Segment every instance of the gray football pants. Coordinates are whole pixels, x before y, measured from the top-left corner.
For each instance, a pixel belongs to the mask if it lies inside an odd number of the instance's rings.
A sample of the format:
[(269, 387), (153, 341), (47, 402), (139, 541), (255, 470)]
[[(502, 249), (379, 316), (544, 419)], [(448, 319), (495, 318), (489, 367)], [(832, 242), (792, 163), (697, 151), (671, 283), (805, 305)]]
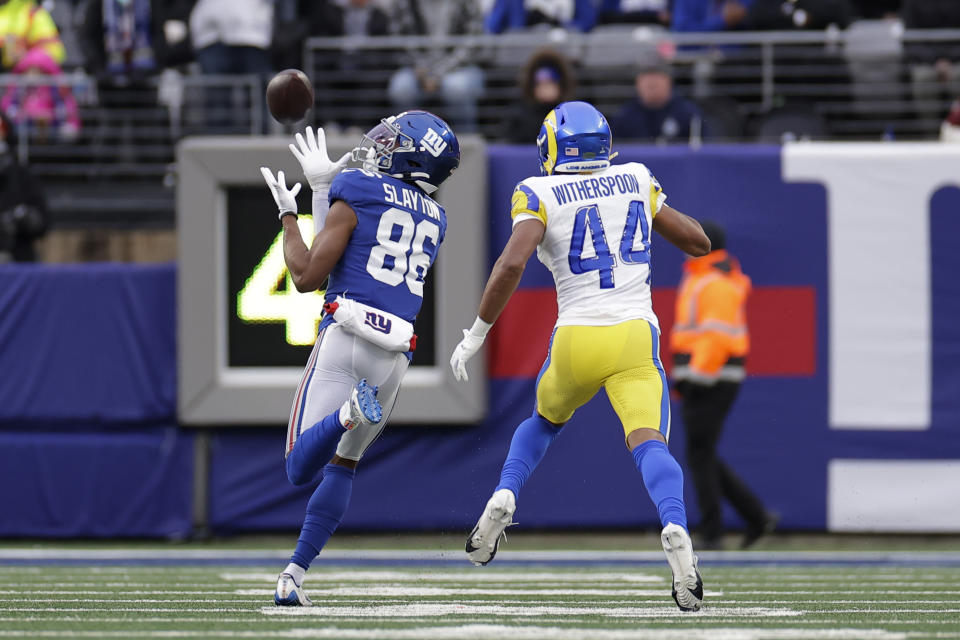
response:
[(378, 400), (383, 408), (383, 418), (378, 424), (362, 425), (343, 433), (336, 452), (342, 458), (357, 461), (382, 432), (397, 400), (400, 384), (410, 362), (404, 353), (387, 351), (347, 331), (334, 322), (319, 334), (297, 389), (288, 424), (285, 453), (289, 455), (299, 435), (339, 408), (350, 396), (352, 390), (360, 379), (366, 379), (367, 383), (379, 387)]

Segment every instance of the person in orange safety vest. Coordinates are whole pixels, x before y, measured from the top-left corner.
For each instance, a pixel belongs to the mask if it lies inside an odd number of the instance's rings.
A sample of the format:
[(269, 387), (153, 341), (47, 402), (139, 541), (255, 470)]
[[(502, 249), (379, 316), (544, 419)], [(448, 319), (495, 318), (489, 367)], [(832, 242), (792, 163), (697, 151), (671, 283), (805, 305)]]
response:
[(762, 502), (717, 454), (717, 445), (724, 423), (745, 376), (745, 361), (750, 348), (745, 306), (751, 287), (750, 278), (743, 273), (737, 260), (727, 252), (724, 229), (715, 223), (706, 221), (701, 225), (711, 242), (712, 250), (705, 256), (687, 259), (676, 301), (675, 323), (671, 335), (674, 388), (682, 398), (681, 413), (686, 429), (688, 462), (698, 498), (701, 515), (699, 548), (721, 548), (723, 528), (721, 498), (726, 498), (747, 524), (742, 548), (748, 547), (774, 528), (778, 516), (766, 510)]

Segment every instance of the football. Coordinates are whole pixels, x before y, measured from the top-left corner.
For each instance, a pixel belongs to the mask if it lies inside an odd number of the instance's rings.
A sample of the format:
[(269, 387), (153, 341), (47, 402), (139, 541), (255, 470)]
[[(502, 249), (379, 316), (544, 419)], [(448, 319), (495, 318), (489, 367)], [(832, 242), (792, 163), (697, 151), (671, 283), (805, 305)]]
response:
[(271, 114), (279, 123), (290, 124), (302, 121), (314, 103), (314, 94), (311, 82), (303, 71), (296, 69), (287, 69), (276, 74), (269, 82), (266, 89), (266, 103)]

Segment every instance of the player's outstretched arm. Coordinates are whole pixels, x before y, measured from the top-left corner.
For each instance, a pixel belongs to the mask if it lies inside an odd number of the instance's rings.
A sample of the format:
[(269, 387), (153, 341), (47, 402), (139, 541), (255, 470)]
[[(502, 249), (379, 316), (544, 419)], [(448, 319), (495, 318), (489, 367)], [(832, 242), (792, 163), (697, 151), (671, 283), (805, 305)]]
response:
[(290, 143), (289, 148), (300, 164), (304, 174), (312, 191), (312, 212), (314, 219), (314, 227), (317, 234), (324, 227), (328, 210), (328, 197), (330, 185), (334, 179), (345, 167), (351, 156), (349, 152), (344, 154), (337, 162), (332, 162), (328, 156), (323, 128), (318, 128), (315, 134), (312, 128), (308, 126), (303, 134), (297, 133), (295, 137), (296, 145)]
[(478, 317), (484, 321), (493, 324), (502, 312), (519, 283), (528, 261), (545, 234), (545, 225), (538, 220), (523, 220), (514, 227), (511, 236), (494, 266), (486, 284), (479, 308)]
[(296, 216), (283, 216), (282, 221), (284, 231), (283, 246), (284, 258), (296, 289), (301, 292), (314, 291), (321, 287), (344, 252), (357, 222), (357, 218), (354, 210), (341, 199), (330, 208), (324, 228), (318, 233), (309, 249), (305, 245), (296, 220)]
[(697, 220), (678, 211), (668, 205), (664, 204), (653, 220), (653, 229), (684, 252), (695, 257), (706, 255), (711, 249), (710, 242)]
[(450, 362), (455, 378), (461, 381), (468, 379), (465, 367), (468, 360), (479, 351), (489, 330), (502, 312), (519, 283), (528, 261), (545, 234), (545, 226), (538, 220), (525, 220), (515, 225), (508, 242), (494, 266), (483, 293), (477, 317), (472, 328), (464, 331), (464, 337), (454, 350)]

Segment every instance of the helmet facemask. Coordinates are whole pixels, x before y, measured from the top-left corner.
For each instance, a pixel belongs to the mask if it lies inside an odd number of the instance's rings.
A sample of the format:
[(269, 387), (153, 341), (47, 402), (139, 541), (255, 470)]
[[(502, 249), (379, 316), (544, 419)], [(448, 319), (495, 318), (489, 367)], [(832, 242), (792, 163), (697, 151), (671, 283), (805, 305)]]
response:
[(381, 120), (380, 124), (376, 126), (364, 135), (359, 146), (355, 147), (351, 153), (352, 160), (362, 163), (362, 167), (366, 170), (387, 173), (389, 176), (393, 165), (393, 155), (395, 151), (410, 151), (416, 148), (412, 137), (404, 133), (392, 122), (396, 119), (392, 116)]

